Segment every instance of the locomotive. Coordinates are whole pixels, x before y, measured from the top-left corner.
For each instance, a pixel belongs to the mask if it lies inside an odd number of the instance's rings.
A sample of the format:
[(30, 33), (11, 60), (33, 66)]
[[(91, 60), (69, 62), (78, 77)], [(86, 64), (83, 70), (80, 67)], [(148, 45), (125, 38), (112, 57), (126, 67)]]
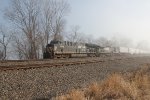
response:
[(98, 45), (94, 44), (86, 43), (75, 42), (65, 41), (53, 40), (50, 42), (51, 43), (47, 45), (43, 54), (43, 58), (46, 59), (63, 58), (80, 57), (98, 57), (102, 56), (102, 57), (106, 56), (119, 55), (123, 55), (140, 54), (148, 54), (149, 52), (137, 49), (124, 47), (102, 47)]
[(51, 58), (63, 58), (78, 57), (84, 57), (88, 56), (92, 57), (99, 56), (101, 51), (102, 53), (103, 51), (103, 47), (101, 47), (95, 44), (83, 43), (76, 42), (64, 41), (53, 40), (50, 42), (51, 43), (47, 45), (45, 50), (43, 56), (44, 59)]

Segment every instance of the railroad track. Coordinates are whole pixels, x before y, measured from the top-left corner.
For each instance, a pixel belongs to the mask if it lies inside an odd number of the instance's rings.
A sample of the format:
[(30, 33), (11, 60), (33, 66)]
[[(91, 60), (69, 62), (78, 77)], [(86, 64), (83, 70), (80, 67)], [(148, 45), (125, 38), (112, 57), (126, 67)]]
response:
[[(55, 60), (59, 60), (57, 59), (32, 59), (28, 60), (1, 60), (0, 63), (15, 62), (26, 62), (39, 61), (46, 61)], [(64, 60), (63, 57), (62, 59), (58, 59), (60, 60)]]
[(4, 66), (0, 66), (0, 70), (3, 71), (12, 70), (16, 70), (25, 69), (23, 70), (30, 69), (40, 68), (49, 67), (58, 67), (62, 66), (77, 65), (85, 64), (94, 63), (103, 62), (103, 60), (94, 60), (90, 61), (78, 61), (66, 62), (52, 63), (37, 64), (32, 64), (20, 65), (16, 65)]
[[(0, 67), (0, 71), (15, 70), (19, 70), (24, 69), (22, 70), (33, 69), (37, 68), (52, 67), (59, 67), (73, 65), (80, 65), (85, 64), (96, 63), (110, 61), (118, 60), (122, 60), (122, 58), (112, 58), (110, 59), (109, 59), (101, 60), (103, 59), (99, 60), (95, 60), (97, 59), (92, 60), (88, 59), (89, 60), (84, 60), (78, 61), (80, 60), (74, 61), (67, 61), (57, 62), (53, 62), (38, 64), (31, 64), (17, 65), (4, 65), (6, 66), (1, 65)], [(123, 58), (124, 59), (130, 59), (128, 58)]]
[[(0, 63), (6, 63), (11, 62), (9, 63), (14, 62), (21, 62), (19, 63), (26, 62), (38, 62), (47, 61), (51, 61), (64, 60), (69, 59), (67, 58), (61, 58), (57, 59), (37, 59), (23, 60), (0, 60)], [(80, 59), (91, 59), (91, 57), (83, 57), (81, 58), (80, 56)], [(76, 60), (78, 58), (68, 58), (71, 59)], [(100, 58), (98, 57), (93, 57), (96, 58)]]

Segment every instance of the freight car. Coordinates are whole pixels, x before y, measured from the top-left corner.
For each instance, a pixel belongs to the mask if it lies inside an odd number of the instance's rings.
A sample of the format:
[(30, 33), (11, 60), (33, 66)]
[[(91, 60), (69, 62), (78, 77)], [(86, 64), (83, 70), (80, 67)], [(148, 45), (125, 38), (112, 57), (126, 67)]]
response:
[(146, 50), (137, 49), (133, 48), (123, 47), (115, 47), (116, 51), (113, 53), (118, 53), (124, 55), (122, 54), (129, 55), (129, 54), (131, 55), (135, 54), (133, 55), (140, 55), (138, 54), (146, 55), (144, 54), (149, 55), (150, 53), (150, 52)]
[(51, 43), (47, 45), (45, 50), (43, 56), (44, 59), (51, 58), (63, 58), (78, 57), (92, 56), (95, 57), (93, 56), (98, 56), (101, 54), (99, 53), (103, 51), (103, 47), (101, 47), (95, 44), (83, 43), (74, 42), (64, 41), (59, 41), (53, 40), (50, 42)]

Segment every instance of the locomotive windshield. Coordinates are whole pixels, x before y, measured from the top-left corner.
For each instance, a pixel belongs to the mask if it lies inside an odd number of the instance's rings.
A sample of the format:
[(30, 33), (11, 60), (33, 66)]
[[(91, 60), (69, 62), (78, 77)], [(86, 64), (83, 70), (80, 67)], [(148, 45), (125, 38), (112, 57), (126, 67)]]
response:
[(52, 44), (57, 44), (61, 43), (61, 41), (53, 40), (49, 43)]

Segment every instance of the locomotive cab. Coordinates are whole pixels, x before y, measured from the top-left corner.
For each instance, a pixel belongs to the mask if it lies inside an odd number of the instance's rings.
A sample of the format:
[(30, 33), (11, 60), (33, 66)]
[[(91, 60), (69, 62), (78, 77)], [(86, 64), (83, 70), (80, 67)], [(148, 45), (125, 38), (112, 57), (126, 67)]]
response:
[(47, 45), (44, 52), (43, 57), (44, 59), (53, 58), (54, 58), (55, 44), (61, 43), (61, 41), (52, 40), (49, 45), (48, 43)]

